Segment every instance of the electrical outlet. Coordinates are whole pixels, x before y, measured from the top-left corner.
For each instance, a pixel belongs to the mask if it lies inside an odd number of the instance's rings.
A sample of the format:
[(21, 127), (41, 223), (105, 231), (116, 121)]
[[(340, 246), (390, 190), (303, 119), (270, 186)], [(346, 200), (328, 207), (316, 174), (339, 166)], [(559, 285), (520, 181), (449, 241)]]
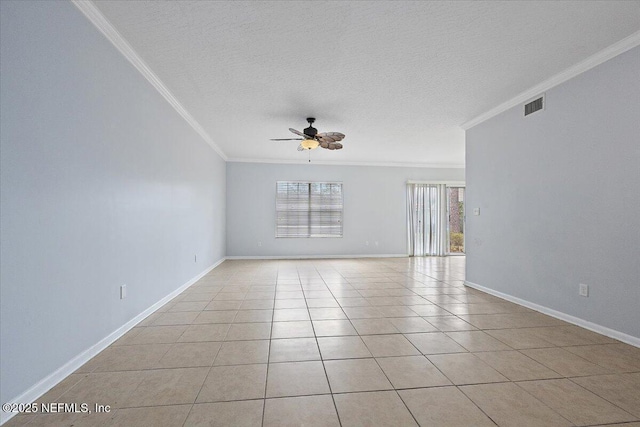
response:
[(585, 284), (579, 284), (579, 295), (584, 297), (588, 297), (589, 295), (589, 286)]
[(475, 216), (479, 216), (480, 214), (480, 208), (475, 208), (473, 209), (473, 213)]
[(197, 255), (198, 254), (194, 255), (194, 262), (197, 263)]
[(127, 296), (127, 288), (126, 284), (120, 286), (120, 299), (125, 299)]
[(375, 245), (376, 247), (379, 246), (379, 242), (377, 241), (375, 241)]
[(257, 244), (258, 247), (261, 247), (262, 246), (262, 242), (259, 241)]
[(366, 245), (368, 246), (369, 245), (369, 241), (366, 241), (365, 244)]

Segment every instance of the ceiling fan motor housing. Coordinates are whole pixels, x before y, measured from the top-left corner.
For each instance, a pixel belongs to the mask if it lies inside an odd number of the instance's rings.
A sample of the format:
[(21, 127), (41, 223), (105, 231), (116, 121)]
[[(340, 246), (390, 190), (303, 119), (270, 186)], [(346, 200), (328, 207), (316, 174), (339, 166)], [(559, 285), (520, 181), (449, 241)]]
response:
[(317, 129), (314, 129), (316, 128), (310, 126), (310, 127), (304, 129), (303, 132), (306, 135), (310, 137), (315, 137), (315, 136), (317, 133)]
[(311, 125), (315, 122), (315, 118), (307, 118), (307, 120), (310, 126), (309, 127), (304, 129), (303, 132), (306, 135), (314, 138), (317, 133), (317, 129), (316, 129)]

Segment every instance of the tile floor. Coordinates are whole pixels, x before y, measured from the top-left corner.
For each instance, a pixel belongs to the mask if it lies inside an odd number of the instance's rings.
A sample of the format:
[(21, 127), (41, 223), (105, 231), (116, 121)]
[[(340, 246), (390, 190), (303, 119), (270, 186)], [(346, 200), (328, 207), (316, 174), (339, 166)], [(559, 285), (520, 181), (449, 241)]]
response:
[(81, 402), (107, 404), (114, 408), (109, 414), (71, 414), (23, 415), (13, 418), (6, 425), (53, 426), (341, 426), (550, 426), (593, 425), (640, 426), (640, 349), (616, 341), (464, 286), (464, 257), (443, 258), (286, 261), (226, 261), (43, 396), (39, 402)]

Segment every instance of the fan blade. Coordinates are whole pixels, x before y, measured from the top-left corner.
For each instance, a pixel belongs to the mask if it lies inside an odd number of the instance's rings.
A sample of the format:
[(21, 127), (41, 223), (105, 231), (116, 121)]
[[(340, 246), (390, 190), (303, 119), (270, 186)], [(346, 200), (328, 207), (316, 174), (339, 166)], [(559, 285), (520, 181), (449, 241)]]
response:
[(298, 151), (305, 151), (305, 148), (301, 145), (300, 144), (297, 148)]
[(345, 138), (345, 135), (341, 133), (337, 132), (322, 132), (324, 133), (319, 133), (316, 137), (319, 141), (334, 142), (340, 141)]
[(303, 138), (281, 138), (279, 139), (270, 139), (270, 141), (284, 141), (299, 140), (303, 140)]
[(335, 142), (330, 142), (322, 141), (324, 142), (320, 142), (320, 147), (330, 150), (338, 150), (343, 148), (343, 146), (341, 143)]
[(307, 136), (303, 133), (292, 128), (289, 128), (290, 132), (291, 132), (304, 138), (307, 138)]

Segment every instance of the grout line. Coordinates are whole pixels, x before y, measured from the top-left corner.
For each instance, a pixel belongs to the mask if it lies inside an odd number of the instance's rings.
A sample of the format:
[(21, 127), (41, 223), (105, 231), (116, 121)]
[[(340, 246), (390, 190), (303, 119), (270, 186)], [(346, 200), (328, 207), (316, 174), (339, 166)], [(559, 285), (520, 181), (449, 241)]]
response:
[[(473, 400), (458, 386), (456, 384), (456, 389), (461, 393), (479, 410), (492, 422), (497, 426), (500, 425)], [(572, 424), (574, 423), (569, 423)]]
[(278, 284), (279, 270), (276, 274), (276, 283), (275, 288), (273, 294), (273, 305), (271, 323), (269, 336), (269, 340), (267, 358), (267, 368), (265, 380), (264, 394), (263, 403), (262, 418), (261, 425), (264, 425), (264, 420), (266, 409), (266, 403), (269, 371), (270, 361), (270, 357), (271, 345), (273, 330), (273, 326), (275, 314), (275, 303), (277, 295), (278, 289)]
[(562, 414), (553, 408), (548, 405), (547, 404), (530, 393), (522, 387), (518, 385), (516, 381), (510, 381), (511, 384), (513, 384), (522, 391), (541, 404), (571, 424), (575, 424), (574, 423)]
[[(326, 365), (319, 347), (318, 337), (315, 331), (315, 326), (312, 320), (311, 323), (314, 336), (318, 350), (325, 375), (331, 394), (331, 397), (338, 420), (340, 427), (342, 427), (342, 423), (335, 399), (326, 369)], [(325, 285), (331, 294), (335, 301), (335, 296), (331, 290), (327, 286), (325, 282)], [(341, 306), (339, 307), (345, 316), (347, 316)], [(318, 272), (318, 273), (322, 279), (322, 275)]]
[[(640, 418), (621, 407), (617, 404), (611, 401), (605, 397), (585, 387), (580, 384), (573, 381), (573, 378), (565, 378), (570, 381), (574, 384), (592, 394), (602, 399), (611, 404), (625, 413), (636, 418), (636, 419), (640, 419)], [(626, 421), (629, 422), (638, 422), (638, 420), (634, 421)], [(595, 376), (599, 376), (597, 375), (592, 375)], [(580, 377), (583, 378), (585, 377)]]
[[(227, 337), (230, 330), (230, 325), (225, 334), (224, 340), (219, 347), (211, 363), (211, 365), (205, 376), (201, 386), (187, 415), (183, 424), (183, 427), (186, 423), (193, 408), (196, 403), (201, 392), (205, 385), (207, 379), (211, 371), (220, 351), (222, 348), (223, 344), (226, 340), (226, 336)], [(219, 291), (213, 296), (211, 301), (221, 292)], [(186, 329), (181, 336), (182, 337), (186, 331)], [(237, 316), (237, 311), (236, 314)], [(235, 320), (235, 315), (234, 318)]]

